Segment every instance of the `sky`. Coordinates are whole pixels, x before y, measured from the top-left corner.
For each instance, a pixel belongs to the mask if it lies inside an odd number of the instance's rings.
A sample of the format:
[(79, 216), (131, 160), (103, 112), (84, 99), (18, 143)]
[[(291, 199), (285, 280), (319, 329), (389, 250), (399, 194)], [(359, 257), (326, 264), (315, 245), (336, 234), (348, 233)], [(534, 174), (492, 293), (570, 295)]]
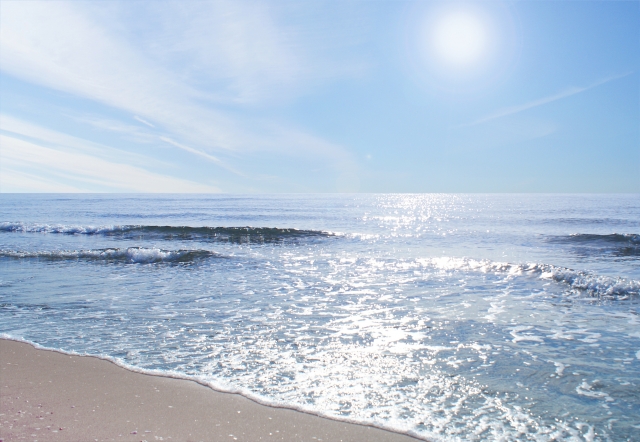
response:
[(0, 0), (0, 192), (181, 192), (185, 193), (374, 192), (640, 192), (640, 1), (386, 1), (382, 0), (280, 1), (203, 0), (169, 1), (40, 1)]

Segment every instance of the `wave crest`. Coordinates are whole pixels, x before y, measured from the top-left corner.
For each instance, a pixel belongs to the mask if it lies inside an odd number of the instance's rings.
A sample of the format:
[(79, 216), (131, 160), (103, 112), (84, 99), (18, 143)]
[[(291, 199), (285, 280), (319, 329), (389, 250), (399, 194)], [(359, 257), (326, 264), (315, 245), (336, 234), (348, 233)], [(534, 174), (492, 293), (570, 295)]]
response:
[(201, 250), (183, 250), (169, 251), (155, 248), (151, 248), (129, 247), (131, 248), (121, 248), (72, 251), (24, 251), (0, 250), (0, 257), (6, 258), (23, 259), (36, 259), (52, 261), (77, 260), (103, 261), (114, 262), (137, 263), (159, 263), (163, 262), (176, 263), (186, 263), (208, 258), (222, 256), (211, 251)]
[(570, 242), (587, 243), (596, 242), (620, 244), (640, 245), (640, 235), (636, 234), (622, 234), (614, 233), (612, 234), (573, 234), (563, 238)]
[(629, 259), (635, 259), (640, 256), (640, 235), (628, 233), (624, 234), (615, 233), (611, 234), (575, 234), (564, 236), (556, 236), (548, 238), (551, 242), (567, 244), (573, 247), (574, 252), (584, 256), (608, 256), (616, 258)]
[(0, 226), (0, 232), (34, 233), (114, 236), (125, 239), (148, 239), (181, 240), (212, 241), (239, 243), (271, 243), (337, 236), (335, 233), (315, 230), (303, 230), (291, 228), (261, 227), (207, 227), (136, 225), (108, 226), (87, 226), (65, 225), (33, 224), (2, 222)]
[(512, 275), (529, 275), (562, 283), (568, 284), (572, 290), (584, 292), (592, 296), (622, 300), (632, 296), (640, 296), (640, 281), (615, 277), (605, 276), (554, 265), (537, 263), (517, 264), (484, 260), (477, 260), (466, 258), (448, 258), (444, 257), (418, 260), (423, 265), (451, 271), (460, 270), (499, 273), (504, 273)]

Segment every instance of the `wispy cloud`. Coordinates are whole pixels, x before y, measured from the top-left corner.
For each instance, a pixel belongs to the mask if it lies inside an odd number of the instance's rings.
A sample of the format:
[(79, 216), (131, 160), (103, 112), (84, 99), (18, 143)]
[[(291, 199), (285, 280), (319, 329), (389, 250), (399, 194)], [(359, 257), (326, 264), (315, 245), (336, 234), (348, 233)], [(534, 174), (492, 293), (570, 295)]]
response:
[[(0, 69), (22, 79), (99, 102), (132, 113), (138, 121), (160, 127), (171, 140), (182, 145), (190, 144), (190, 152), (201, 157), (203, 153), (216, 158), (223, 152), (244, 155), (257, 151), (271, 152), (280, 155), (324, 157), (329, 165), (350, 154), (345, 149), (308, 134), (302, 137), (299, 130), (231, 112), (203, 103), (202, 98), (214, 93), (233, 93), (242, 102), (254, 102), (264, 95), (294, 89), (315, 70), (305, 65), (299, 41), (277, 26), (266, 8), (252, 3), (223, 1), (190, 5), (167, 3), (160, 16), (174, 13), (182, 19), (164, 23), (163, 32), (135, 44), (127, 40), (128, 34), (109, 29), (94, 7), (80, 2), (4, 2), (0, 30)], [(220, 30), (211, 25), (210, 19), (224, 25)], [(197, 8), (214, 8), (205, 14)], [(177, 66), (190, 66), (188, 71), (181, 71)], [(154, 53), (152, 44), (161, 45)], [(324, 151), (321, 146), (332, 146)]]
[(59, 182), (58, 180), (45, 178), (40, 174), (35, 174), (22, 171), (14, 170), (3, 167), (0, 176), (0, 192), (11, 193), (31, 192), (36, 193), (78, 193), (83, 192), (82, 188)]
[[(29, 140), (41, 145), (58, 149), (68, 150), (105, 159), (110, 161), (117, 158), (121, 162), (142, 166), (167, 166), (168, 164), (158, 159), (126, 151), (53, 130), (4, 114), (0, 114), (0, 130), (6, 132), (17, 135), (21, 138)], [(126, 128), (138, 129), (132, 126), (123, 127), (113, 120), (82, 119), (83, 122), (89, 122), (97, 127), (115, 130), (129, 134)]]
[(226, 169), (240, 176), (247, 176), (242, 173), (229, 166), (222, 161), (218, 158), (205, 152), (203, 152), (185, 145), (177, 142), (169, 138), (164, 136), (160, 136), (159, 139), (165, 142), (178, 148), (191, 153), (199, 156), (213, 162)]
[(626, 73), (607, 77), (603, 79), (584, 87), (571, 87), (559, 93), (523, 104), (507, 107), (467, 124), (457, 126), (460, 127), (467, 127), (482, 124), (493, 120), (512, 115), (559, 100), (578, 94), (609, 82), (631, 75), (634, 72), (628, 72)]
[(42, 127), (5, 115), (0, 115), (0, 140), (2, 161), (0, 165), (1, 184), (0, 191), (36, 191), (41, 192), (64, 191), (120, 191), (143, 192), (220, 192), (219, 188), (152, 171), (148, 168), (166, 169), (169, 165), (155, 159), (133, 153), (126, 152)]
[(155, 128), (155, 126), (149, 122), (143, 119), (136, 115), (136, 116), (132, 117), (136, 120), (150, 127)]
[(141, 126), (132, 124), (124, 123), (118, 120), (111, 118), (106, 118), (94, 116), (78, 115), (71, 112), (66, 114), (76, 122), (89, 125), (94, 128), (108, 132), (113, 132), (121, 135), (128, 139), (135, 141), (137, 143), (152, 143), (158, 141), (158, 136), (156, 132)]
[[(109, 161), (89, 155), (55, 149), (5, 135), (0, 135), (0, 142), (2, 146), (2, 174), (24, 174), (24, 170), (31, 171), (39, 171), (38, 176), (45, 177), (61, 186), (84, 188), (88, 185), (90, 189), (100, 191), (157, 192), (167, 193), (172, 192), (204, 192), (208, 193), (219, 192), (218, 188), (162, 175), (129, 165)], [(38, 191), (48, 191), (44, 188)]]

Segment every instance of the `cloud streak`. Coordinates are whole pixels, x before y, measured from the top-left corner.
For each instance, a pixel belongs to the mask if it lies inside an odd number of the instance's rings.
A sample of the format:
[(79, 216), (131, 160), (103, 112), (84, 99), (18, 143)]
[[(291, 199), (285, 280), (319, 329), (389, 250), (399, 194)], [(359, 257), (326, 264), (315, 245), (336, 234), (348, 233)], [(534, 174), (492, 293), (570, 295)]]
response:
[(60, 191), (68, 192), (85, 191), (99, 191), (158, 192), (192, 192), (211, 193), (220, 192), (219, 188), (151, 171), (147, 168), (155, 166), (166, 169), (167, 164), (138, 154), (129, 153), (48, 129), (5, 115), (0, 115), (0, 144), (1, 148), (0, 179), (0, 192), (41, 191), (47, 192)]
[[(211, 106), (206, 103), (208, 96), (222, 93), (241, 103), (254, 102), (266, 93), (278, 95), (287, 90), (295, 90), (305, 77), (314, 72), (299, 56), (300, 45), (275, 25), (265, 7), (255, 8), (253, 3), (223, 1), (186, 7), (167, 2), (168, 11), (162, 10), (161, 31), (147, 39), (164, 43), (154, 51), (150, 41), (135, 45), (126, 40), (127, 35), (105, 27), (109, 20), (100, 19), (100, 11), (76, 2), (9, 2), (4, 4), (0, 30), (0, 66), (3, 71), (24, 80), (93, 100), (132, 113), (136, 120), (162, 131), (178, 142), (193, 145), (194, 153), (245, 153), (259, 151), (298, 156), (307, 154), (313, 157), (321, 156), (332, 162), (337, 157), (349, 156), (343, 147), (319, 151), (318, 146), (331, 144), (310, 135), (299, 137), (299, 131)], [(163, 22), (172, 11), (184, 19), (176, 29)], [(209, 19), (224, 22), (222, 29), (216, 31)], [(189, 72), (182, 72), (175, 66), (190, 66)], [(207, 15), (197, 8), (214, 7)]]
[(515, 114), (540, 106), (559, 100), (578, 94), (604, 84), (627, 76), (632, 74), (634, 72), (628, 72), (623, 74), (608, 77), (584, 87), (573, 87), (559, 93), (523, 104), (504, 108), (470, 123), (458, 126), (459, 127), (467, 127), (479, 125), (487, 122)]
[(188, 152), (206, 159), (228, 170), (237, 175), (241, 176), (246, 177), (246, 175), (225, 164), (225, 163), (218, 158), (205, 152), (203, 152), (185, 145), (177, 142), (169, 138), (164, 136), (160, 136), (159, 139), (173, 146)]
[(190, 192), (213, 193), (220, 192), (218, 188), (191, 182), (184, 180), (157, 174), (138, 167), (109, 161), (89, 155), (65, 151), (42, 146), (5, 135), (0, 135), (0, 142), (3, 147), (2, 152), (3, 158), (2, 173), (14, 174), (23, 173), (25, 168), (30, 171), (35, 170), (40, 172), (37, 176), (44, 176), (56, 182), (58, 186), (77, 187), (84, 188), (88, 185), (92, 190), (103, 191), (115, 191), (161, 193)]
[(133, 118), (138, 121), (150, 127), (155, 128), (155, 126), (147, 121), (143, 119), (138, 116), (134, 116)]
[[(141, 166), (158, 166), (167, 167), (167, 163), (150, 157), (125, 151), (49, 129), (5, 114), (0, 114), (0, 130), (14, 134), (21, 138), (25, 138), (38, 144), (58, 149), (71, 150), (80, 153), (105, 159), (110, 161), (115, 157), (121, 162)], [(113, 131), (114, 124), (119, 132), (128, 129), (118, 126), (117, 122), (85, 120), (102, 128), (106, 127)]]

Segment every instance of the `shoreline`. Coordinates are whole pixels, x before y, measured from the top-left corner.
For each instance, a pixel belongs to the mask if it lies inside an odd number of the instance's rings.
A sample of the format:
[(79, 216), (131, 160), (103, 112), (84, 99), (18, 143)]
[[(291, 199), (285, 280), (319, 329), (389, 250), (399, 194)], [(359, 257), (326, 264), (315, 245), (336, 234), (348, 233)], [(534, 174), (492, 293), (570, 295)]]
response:
[(141, 441), (211, 441), (215, 440), (244, 441), (274, 440), (287, 441), (342, 441), (407, 442), (421, 440), (411, 436), (364, 424), (351, 423), (293, 409), (263, 404), (237, 393), (221, 392), (193, 380), (133, 371), (101, 357), (73, 355), (54, 350), (38, 348), (31, 343), (0, 337), (0, 442), (7, 442), (15, 440), (80, 441), (92, 440)]

